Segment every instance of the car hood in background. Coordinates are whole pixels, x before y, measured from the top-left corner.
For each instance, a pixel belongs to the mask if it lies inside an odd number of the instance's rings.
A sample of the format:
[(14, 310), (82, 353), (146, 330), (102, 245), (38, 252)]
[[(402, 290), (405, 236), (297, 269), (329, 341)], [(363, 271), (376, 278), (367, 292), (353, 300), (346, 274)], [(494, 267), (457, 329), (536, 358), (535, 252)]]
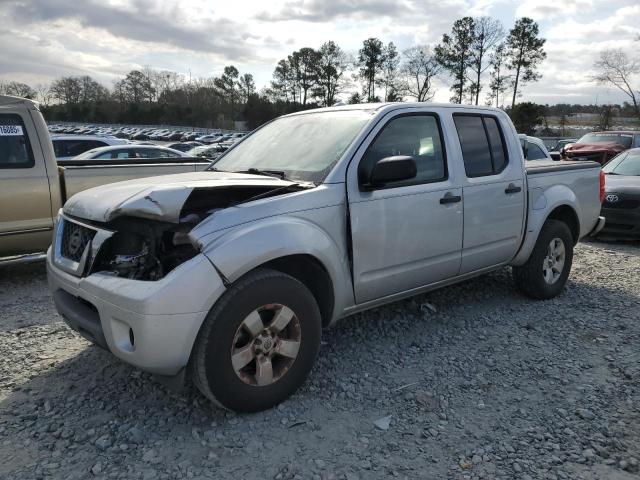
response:
[(628, 176), (607, 174), (605, 181), (605, 191), (610, 192), (632, 194), (640, 194), (640, 176)]
[(66, 214), (87, 220), (102, 222), (108, 222), (118, 217), (130, 216), (173, 223), (179, 223), (183, 205), (195, 189), (219, 189), (238, 187), (271, 187), (276, 188), (294, 185), (294, 182), (282, 180), (274, 177), (226, 172), (204, 171), (200, 172), (150, 177), (109, 184), (89, 189), (78, 193), (69, 199), (64, 206), (63, 210)]
[(568, 153), (576, 155), (581, 153), (612, 152), (617, 153), (626, 150), (624, 146), (618, 143), (614, 142), (601, 142), (597, 143), (591, 143), (593, 144), (585, 143), (581, 144), (577, 143), (572, 144), (565, 148), (565, 153)]

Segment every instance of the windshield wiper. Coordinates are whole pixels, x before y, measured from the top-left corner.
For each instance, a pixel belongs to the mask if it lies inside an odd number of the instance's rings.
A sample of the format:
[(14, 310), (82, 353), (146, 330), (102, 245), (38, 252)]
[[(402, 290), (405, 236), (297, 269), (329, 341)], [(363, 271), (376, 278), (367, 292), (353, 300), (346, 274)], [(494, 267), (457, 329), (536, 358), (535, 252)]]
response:
[(287, 180), (285, 172), (276, 170), (265, 170), (254, 168), (248, 168), (250, 169), (239, 171), (235, 171), (232, 173), (245, 173), (258, 175), (269, 176), (282, 179), (283, 180)]

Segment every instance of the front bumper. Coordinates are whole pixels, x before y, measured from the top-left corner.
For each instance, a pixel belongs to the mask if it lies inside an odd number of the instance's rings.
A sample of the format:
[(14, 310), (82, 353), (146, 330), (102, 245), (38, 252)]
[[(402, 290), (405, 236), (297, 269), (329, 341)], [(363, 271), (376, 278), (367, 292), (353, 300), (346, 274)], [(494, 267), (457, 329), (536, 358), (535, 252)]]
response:
[(606, 208), (602, 207), (601, 213), (606, 219), (605, 226), (600, 233), (618, 237), (635, 238), (640, 238), (640, 209), (618, 209)]
[(222, 280), (213, 266), (204, 255), (200, 254), (174, 269), (165, 277), (157, 281), (143, 281), (127, 279), (101, 273), (92, 274), (86, 277), (78, 277), (64, 271), (53, 263), (51, 247), (47, 254), (47, 270), (49, 286), (57, 309), (69, 326), (94, 342), (106, 348), (119, 358), (141, 369), (160, 375), (175, 375), (187, 364), (197, 334), (208, 312), (225, 290)]

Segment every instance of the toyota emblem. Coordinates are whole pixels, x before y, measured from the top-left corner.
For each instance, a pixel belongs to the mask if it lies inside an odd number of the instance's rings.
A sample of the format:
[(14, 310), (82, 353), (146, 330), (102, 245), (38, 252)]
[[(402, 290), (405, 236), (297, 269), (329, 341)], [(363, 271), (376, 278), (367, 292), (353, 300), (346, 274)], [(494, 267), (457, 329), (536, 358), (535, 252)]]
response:
[(617, 195), (613, 194), (607, 194), (605, 198), (608, 203), (615, 203), (619, 201), (619, 197)]

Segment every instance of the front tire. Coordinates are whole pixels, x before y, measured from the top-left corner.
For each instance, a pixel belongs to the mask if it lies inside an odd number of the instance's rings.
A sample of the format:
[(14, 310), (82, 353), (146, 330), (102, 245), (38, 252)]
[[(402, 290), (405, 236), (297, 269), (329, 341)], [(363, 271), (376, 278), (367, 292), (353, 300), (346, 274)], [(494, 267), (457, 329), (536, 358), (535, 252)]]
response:
[(530, 257), (524, 265), (517, 267), (513, 266), (513, 277), (517, 288), (527, 296), (537, 299), (549, 299), (558, 295), (564, 288), (572, 266), (574, 240), (568, 227), (563, 221), (548, 219), (542, 228)]
[(268, 409), (278, 404), (295, 392), (308, 376), (320, 346), (321, 332), (321, 315), (316, 300), (307, 287), (295, 278), (275, 270), (259, 269), (248, 274), (231, 287), (218, 301), (207, 316), (196, 340), (191, 360), (191, 372), (194, 383), (205, 396), (224, 408), (240, 412), (253, 412)]

